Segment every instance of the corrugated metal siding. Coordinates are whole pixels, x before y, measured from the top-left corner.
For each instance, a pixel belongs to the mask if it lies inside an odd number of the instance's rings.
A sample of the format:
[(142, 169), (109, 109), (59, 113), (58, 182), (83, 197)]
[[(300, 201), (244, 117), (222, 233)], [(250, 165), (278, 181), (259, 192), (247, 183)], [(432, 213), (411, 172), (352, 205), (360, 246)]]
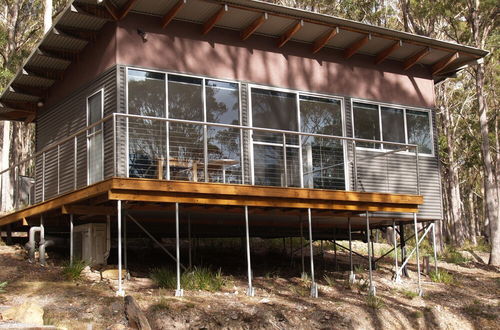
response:
[[(87, 97), (100, 89), (104, 89), (104, 118), (116, 111), (117, 106), (116, 87), (116, 68), (111, 68), (89, 83), (56, 105), (41, 112), (37, 119), (36, 142), (37, 151), (55, 142), (63, 139), (75, 133), (86, 126), (87, 121), (86, 104)], [(58, 165), (57, 148), (45, 153), (45, 168), (43, 169), (42, 156), (37, 159), (36, 182), (36, 201), (40, 202), (42, 198), (42, 174), (45, 178), (45, 199), (73, 190), (75, 186), (75, 177), (74, 172), (75, 164), (77, 169), (76, 178), (76, 189), (87, 185), (87, 140), (85, 134), (77, 136), (77, 158), (76, 165), (74, 159), (75, 143), (74, 139), (63, 144), (59, 149), (59, 167)], [(113, 131), (112, 120), (104, 124), (104, 174), (105, 178), (113, 176)]]
[[(243, 131), (243, 159), (244, 173), (243, 184), (251, 184), (251, 168), (250, 147), (251, 149), (250, 140), (250, 131), (246, 130), (247, 131)], [(249, 107), (248, 84), (242, 83), (241, 86), (241, 107), (242, 115), (241, 113), (242, 122), (241, 124), (245, 126), (249, 126)]]
[[(117, 163), (117, 176), (126, 177), (127, 175), (127, 161), (126, 157), (127, 153), (126, 134), (127, 132), (126, 119), (122, 117), (118, 117), (116, 122), (117, 138), (117, 151), (116, 155)], [(127, 108), (126, 104), (127, 100), (126, 91), (126, 67), (122, 66), (118, 66), (116, 74), (117, 74), (118, 89), (117, 90), (117, 113), (127, 113)]]

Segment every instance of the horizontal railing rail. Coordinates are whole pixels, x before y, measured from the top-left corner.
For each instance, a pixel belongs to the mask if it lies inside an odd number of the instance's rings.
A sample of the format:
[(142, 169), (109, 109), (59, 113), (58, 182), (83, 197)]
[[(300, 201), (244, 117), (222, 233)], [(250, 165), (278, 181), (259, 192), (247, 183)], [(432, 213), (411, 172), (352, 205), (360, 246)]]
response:
[[(415, 184), (413, 193), (420, 194), (419, 158), (417, 145), (331, 135), (238, 125), (136, 115), (114, 113), (60, 140), (51, 143), (32, 155), (1, 171), (1, 209), (2, 213), (53, 197), (110, 177), (139, 177), (159, 179), (283, 186), (397, 193), (402, 186), (408, 194), (408, 181)], [(365, 147), (359, 148), (360, 144), (381, 146), (374, 155)], [(413, 158), (400, 165), (400, 156)], [(407, 164), (414, 161), (414, 167)], [(391, 146), (389, 150), (382, 146)]]

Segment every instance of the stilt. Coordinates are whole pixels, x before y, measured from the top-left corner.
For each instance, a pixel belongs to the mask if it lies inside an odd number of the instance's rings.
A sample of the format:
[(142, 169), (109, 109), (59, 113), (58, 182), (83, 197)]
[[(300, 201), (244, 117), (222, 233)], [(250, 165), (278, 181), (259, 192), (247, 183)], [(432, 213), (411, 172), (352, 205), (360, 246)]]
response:
[(338, 271), (338, 266), (337, 249), (336, 238), (337, 234), (337, 230), (335, 227), (334, 232), (333, 242), (334, 244), (334, 266), (336, 271)]
[(405, 267), (404, 262), (406, 258), (406, 244), (404, 228), (404, 225), (401, 221), (399, 225), (400, 228), (399, 233), (400, 233), (401, 253), (402, 275), (406, 277), (409, 277), (406, 266)]
[(188, 213), (188, 257), (189, 269), (192, 269), (192, 250), (191, 233), (191, 225), (190, 216)]
[(312, 217), (311, 210), (312, 209), (308, 208), (308, 214), (309, 236), (310, 257), (311, 277), (311, 297), (316, 298), (318, 297), (318, 290), (316, 282), (315, 284), (314, 265), (314, 260), (313, 245), (312, 224)]
[(123, 228), (123, 240), (124, 246), (123, 244), (124, 259), (125, 279), (129, 279), (128, 259), (127, 252), (127, 219), (126, 210), (122, 210)]
[(372, 264), (372, 270), (376, 270), (376, 262), (374, 258), (375, 258), (374, 243), (374, 239), (373, 230), (370, 230), (371, 250), (372, 250), (371, 254), (373, 259)]
[(73, 218), (73, 214), (70, 214), (70, 265), (73, 265), (74, 257), (74, 227)]
[(305, 264), (303, 246), (304, 248), (304, 242), (303, 229), (302, 218), (303, 217), (299, 216), (300, 226), (300, 240), (301, 258), (301, 262), (302, 268), (301, 275), (305, 273)]
[(118, 253), (118, 290), (116, 293), (117, 296), (125, 296), (125, 293), (123, 289), (122, 278), (122, 207), (121, 200), (117, 200), (117, 214), (118, 236), (118, 247), (117, 245)]
[(397, 243), (397, 235), (395, 222), (394, 219), (392, 223), (393, 231), (393, 237), (394, 253), (395, 269), (394, 278), (393, 278), (396, 283), (400, 283), (401, 281), (398, 270), (398, 262)]
[(349, 283), (353, 284), (355, 281), (355, 276), (353, 266), (352, 244), (351, 222), (351, 218), (349, 217), (348, 217), (348, 228), (349, 234), (348, 232), (349, 242), (349, 258), (350, 268)]
[(432, 223), (432, 228), (433, 234), (432, 238), (433, 250), (434, 259), (435, 269), (435, 274), (437, 277), (438, 273), (437, 255), (436, 246), (436, 238), (435, 231), (436, 225), (435, 223), (436, 222)]
[(419, 244), (418, 234), (417, 221), (417, 214), (413, 212), (414, 225), (416, 248), (417, 269), (418, 287), (418, 296), (422, 296), (423, 293), (421, 285), (420, 263)]
[(183, 296), (183, 289), (181, 289), (181, 279), (180, 258), (180, 251), (179, 218), (179, 203), (175, 203), (175, 215), (176, 245), (176, 265), (177, 283), (177, 287), (175, 293), (175, 297), (179, 297)]
[(11, 244), (12, 246), (12, 227), (10, 223), (7, 225), (6, 226), (6, 244), (10, 246)]
[(370, 250), (370, 242), (371, 244), (369, 217), (369, 212), (366, 212), (366, 226), (367, 246), (368, 254), (369, 274), (369, 295), (375, 296), (376, 295), (376, 291), (375, 287), (373, 283), (372, 268), (372, 254)]
[(248, 287), (247, 291), (247, 295), (253, 297), (255, 294), (254, 289), (252, 285), (252, 275), (251, 264), (250, 245), (249, 224), (248, 206), (245, 206), (244, 210), (245, 214), (245, 220), (246, 242), (246, 247), (247, 267)]

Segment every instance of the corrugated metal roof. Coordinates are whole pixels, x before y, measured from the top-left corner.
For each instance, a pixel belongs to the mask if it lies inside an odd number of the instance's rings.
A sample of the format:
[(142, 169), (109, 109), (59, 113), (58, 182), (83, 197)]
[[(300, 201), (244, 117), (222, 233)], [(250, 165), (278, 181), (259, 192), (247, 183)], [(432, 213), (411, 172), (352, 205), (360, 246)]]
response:
[[(272, 4), (256, 0), (187, 0), (174, 19), (202, 24), (206, 22), (226, 4), (229, 10), (216, 23), (216, 27), (242, 31), (264, 13), (268, 13), (268, 18), (254, 33), (279, 38), (300, 20), (304, 22), (302, 27), (290, 40), (311, 44), (334, 28), (339, 28), (339, 33), (326, 43), (325, 47), (344, 50), (368, 34), (371, 34), (371, 39), (356, 52), (376, 56), (389, 47), (397, 40), (401, 40), (403, 45), (391, 53), (388, 58), (403, 62), (410, 57), (427, 47), (431, 48), (430, 53), (420, 60), (420, 64), (432, 66), (456, 52), (462, 56), (449, 68), (435, 79), (441, 80), (454, 73), (458, 68), (479, 58), (486, 56), (488, 52), (475, 48), (442, 41), (335, 17)], [(44, 71), (31, 74), (22, 70), (12, 79), (8, 86), (14, 85), (43, 90), (49, 88), (54, 82), (49, 74), (43, 75), (50, 70), (61, 71), (68, 67), (71, 59), (85, 48), (88, 42), (83, 36), (90, 31), (99, 31), (112, 15), (107, 14), (105, 5), (94, 0), (73, 0), (54, 22), (52, 29), (47, 33), (24, 63), (22, 68), (38, 68)], [(134, 12), (162, 17), (181, 0), (136, 0), (129, 9)], [(120, 16), (127, 0), (108, 0), (116, 10), (113, 14)], [(0, 97), (0, 102), (17, 97), (15, 92), (4, 92)], [(20, 96), (23, 101), (28, 100), (25, 96)], [(62, 32), (69, 30), (76, 33)]]

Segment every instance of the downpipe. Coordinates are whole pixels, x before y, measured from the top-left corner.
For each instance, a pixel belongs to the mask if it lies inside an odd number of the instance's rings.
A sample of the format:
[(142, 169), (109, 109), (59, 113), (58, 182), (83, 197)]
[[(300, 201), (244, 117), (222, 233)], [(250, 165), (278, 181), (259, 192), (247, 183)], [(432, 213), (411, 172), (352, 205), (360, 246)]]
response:
[(29, 239), (28, 243), (25, 244), (25, 247), (28, 251), (28, 260), (30, 263), (34, 262), (35, 256), (36, 245), (35, 238), (35, 233), (40, 232), (41, 241), (43, 236), (43, 231), (44, 231), (42, 226), (35, 226), (30, 228), (29, 233)]

